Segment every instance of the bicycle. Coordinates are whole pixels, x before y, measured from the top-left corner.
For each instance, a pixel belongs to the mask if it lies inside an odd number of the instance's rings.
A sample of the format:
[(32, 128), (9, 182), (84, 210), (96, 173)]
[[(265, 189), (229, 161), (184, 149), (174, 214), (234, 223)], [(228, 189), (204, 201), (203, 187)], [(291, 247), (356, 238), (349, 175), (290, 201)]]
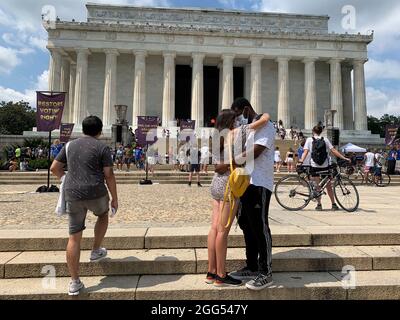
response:
[(338, 165), (333, 163), (328, 170), (319, 173), (321, 180), (317, 187), (314, 182), (310, 180), (310, 169), (305, 167), (298, 167), (297, 175), (289, 175), (284, 177), (277, 182), (274, 192), (276, 199), (280, 206), (290, 211), (299, 211), (307, 207), (311, 201), (318, 200), (321, 196), (326, 194), (325, 190), (331, 180), (333, 183), (333, 189), (335, 198), (340, 207), (347, 212), (354, 212), (358, 209), (360, 200), (358, 190), (352, 181), (348, 178), (342, 175), (338, 169)]
[[(364, 184), (364, 183), (369, 184), (374, 184), (379, 187), (384, 187), (389, 186), (391, 182), (391, 178), (390, 175), (385, 172), (382, 172), (382, 168), (377, 167), (371, 168), (370, 172), (371, 173), (367, 175), (364, 171), (364, 169), (362, 165), (356, 165), (354, 169), (352, 170), (348, 170), (346, 173), (349, 177), (353, 175), (354, 173), (354, 177), (351, 179), (359, 182), (361, 178), (361, 183)], [(378, 172), (378, 175), (375, 175), (376, 172)]]

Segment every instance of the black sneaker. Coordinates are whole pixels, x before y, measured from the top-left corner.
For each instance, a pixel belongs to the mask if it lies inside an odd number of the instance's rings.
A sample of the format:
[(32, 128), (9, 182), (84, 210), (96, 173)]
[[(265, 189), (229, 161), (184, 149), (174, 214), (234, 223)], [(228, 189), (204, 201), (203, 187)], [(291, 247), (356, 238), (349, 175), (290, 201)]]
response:
[(226, 275), (224, 278), (222, 278), (217, 275), (215, 280), (214, 285), (218, 287), (229, 286), (240, 286), (242, 285), (242, 281), (233, 278), (227, 274)]
[(321, 204), (317, 205), (318, 206), (314, 209), (317, 211), (323, 211), (322, 205)]
[(189, 182), (188, 185), (190, 188), (192, 183), (190, 182)]
[(261, 273), (256, 277), (256, 278), (250, 281), (246, 284), (246, 286), (248, 289), (258, 291), (271, 286), (273, 284), (272, 275), (270, 275), (268, 276)]
[(248, 280), (253, 279), (260, 273), (257, 271), (252, 271), (247, 267), (244, 268), (240, 270), (229, 273), (229, 276), (237, 280)]
[(205, 281), (208, 284), (213, 284), (215, 282), (216, 278), (217, 275), (209, 272), (208, 271)]
[(199, 182), (197, 183), (198, 187), (202, 187), (201, 183)]
[(332, 211), (337, 211), (341, 209), (336, 205), (338, 204), (333, 204), (332, 207)]

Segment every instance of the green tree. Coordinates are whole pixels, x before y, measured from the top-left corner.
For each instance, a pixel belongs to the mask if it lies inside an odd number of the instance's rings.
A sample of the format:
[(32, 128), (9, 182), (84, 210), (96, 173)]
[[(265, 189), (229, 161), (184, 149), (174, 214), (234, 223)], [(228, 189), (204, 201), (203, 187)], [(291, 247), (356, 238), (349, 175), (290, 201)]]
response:
[(384, 138), (386, 133), (386, 126), (389, 125), (400, 125), (400, 116), (396, 116), (387, 114), (385, 114), (379, 119), (377, 118), (372, 116), (368, 116), (368, 130), (369, 130), (374, 134), (380, 134), (381, 137)]
[(382, 136), (382, 128), (380, 122), (381, 121), (377, 118), (372, 116), (368, 116), (368, 130), (369, 130), (374, 134), (378, 134)]
[(16, 103), (12, 102), (8, 102), (2, 101), (0, 104), (0, 134), (21, 135), (25, 131), (30, 131), (36, 124), (36, 111), (29, 106), (29, 103), (22, 101)]

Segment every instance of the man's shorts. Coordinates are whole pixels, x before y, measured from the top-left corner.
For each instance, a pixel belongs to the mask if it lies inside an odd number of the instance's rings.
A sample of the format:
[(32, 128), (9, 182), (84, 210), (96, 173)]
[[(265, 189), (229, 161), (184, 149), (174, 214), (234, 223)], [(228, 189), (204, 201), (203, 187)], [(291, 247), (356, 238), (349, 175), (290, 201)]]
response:
[(373, 169), (373, 167), (368, 166), (364, 166), (364, 173), (371, 173), (371, 169)]
[(127, 157), (125, 159), (125, 164), (131, 164), (133, 162), (133, 158)]
[[(323, 168), (319, 168), (311, 167), (310, 172), (312, 177), (317, 177), (321, 176), (323, 178), (330, 175), (329, 171), (329, 167)], [(322, 172), (324, 172), (323, 174), (319, 174)]]
[(381, 175), (382, 177), (382, 168), (380, 167), (376, 167), (378, 166), (374, 167), (374, 176), (380, 177)]
[(196, 172), (196, 173), (200, 172), (200, 164), (191, 164), (190, 167), (190, 171), (191, 173)]
[(67, 201), (66, 208), (69, 218), (69, 234), (72, 235), (80, 232), (86, 229), (85, 222), (88, 211), (92, 211), (95, 216), (99, 217), (108, 214), (110, 205), (110, 199), (107, 193), (107, 195), (101, 198), (91, 200), (71, 201)]

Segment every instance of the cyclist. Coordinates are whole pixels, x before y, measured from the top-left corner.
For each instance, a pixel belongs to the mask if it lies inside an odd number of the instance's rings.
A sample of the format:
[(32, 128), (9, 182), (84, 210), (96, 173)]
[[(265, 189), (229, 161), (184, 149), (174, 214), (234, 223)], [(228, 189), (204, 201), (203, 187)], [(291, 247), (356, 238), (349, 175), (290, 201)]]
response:
[[(307, 158), (310, 153), (311, 155), (310, 163), (311, 165), (311, 173), (312, 179), (318, 187), (320, 182), (320, 172), (328, 172), (331, 164), (330, 162), (329, 153), (331, 153), (338, 158), (351, 162), (352, 161), (341, 154), (341, 153), (336, 150), (328, 139), (321, 136), (323, 130), (322, 126), (318, 125), (313, 128), (313, 137), (307, 139), (304, 148), (304, 152), (302, 158), (299, 162), (301, 166)], [(328, 194), (330, 198), (332, 205), (332, 210), (335, 211), (340, 209), (335, 203), (334, 196), (331, 181), (328, 182), (327, 188)], [(318, 204), (316, 208), (317, 211), (322, 211), (321, 198), (318, 198)]]

